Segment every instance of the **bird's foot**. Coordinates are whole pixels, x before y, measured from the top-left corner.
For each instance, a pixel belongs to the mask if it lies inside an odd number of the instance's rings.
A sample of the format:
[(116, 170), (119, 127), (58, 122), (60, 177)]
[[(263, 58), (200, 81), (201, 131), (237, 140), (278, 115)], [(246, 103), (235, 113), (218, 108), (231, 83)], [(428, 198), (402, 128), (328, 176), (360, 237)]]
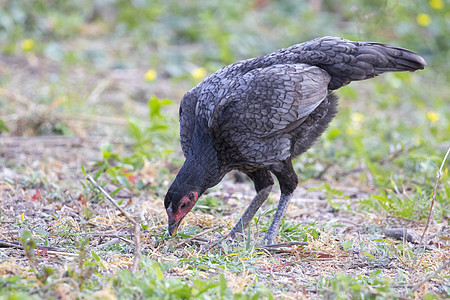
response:
[(240, 219), (232, 229), (228, 235), (231, 239), (236, 239), (236, 237), (242, 236), (244, 231), (244, 229), (242, 219)]
[(272, 235), (266, 234), (262, 242), (261, 246), (267, 246), (272, 245), (276, 243), (276, 237)]

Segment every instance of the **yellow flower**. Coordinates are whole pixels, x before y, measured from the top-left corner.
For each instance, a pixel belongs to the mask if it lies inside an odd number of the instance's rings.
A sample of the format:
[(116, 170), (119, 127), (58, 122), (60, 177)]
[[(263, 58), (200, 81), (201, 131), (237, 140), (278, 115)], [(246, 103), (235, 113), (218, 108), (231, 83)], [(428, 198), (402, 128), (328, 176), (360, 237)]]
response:
[(420, 26), (424, 26), (424, 27), (428, 26), (431, 22), (431, 18), (428, 14), (422, 13), (418, 15), (417, 16), (417, 21)]
[(19, 215), (22, 222), (24, 219), (24, 213), (23, 213)]
[(428, 119), (432, 122), (436, 122), (438, 121), (440, 116), (439, 115), (438, 113), (432, 112), (428, 112), (426, 115)]
[(346, 128), (346, 133), (349, 135), (354, 135), (356, 134), (356, 130), (353, 128), (349, 126), (349, 127)]
[(430, 1), (430, 6), (434, 9), (439, 10), (443, 8), (444, 6), (444, 2), (441, 0), (430, 0), (429, 3)]
[(30, 39), (25, 39), (27, 40), (23, 40), (21, 44), (21, 48), (26, 51), (31, 51), (33, 48), (35, 44), (34, 40)]
[(361, 123), (364, 119), (364, 115), (361, 113), (353, 113), (351, 116), (352, 121), (357, 123)]
[(157, 78), (157, 74), (156, 70), (152, 69), (149, 69), (145, 74), (145, 80), (150, 82), (155, 80)]
[(192, 77), (196, 79), (200, 79), (204, 77), (206, 74), (206, 69), (201, 67), (196, 69), (191, 72)]

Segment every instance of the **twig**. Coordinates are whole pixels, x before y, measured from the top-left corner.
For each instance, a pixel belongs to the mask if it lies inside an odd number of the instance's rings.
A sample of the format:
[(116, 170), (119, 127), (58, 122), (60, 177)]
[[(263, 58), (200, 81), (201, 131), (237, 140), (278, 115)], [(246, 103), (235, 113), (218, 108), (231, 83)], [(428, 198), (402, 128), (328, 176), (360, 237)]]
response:
[(129, 244), (132, 245), (134, 244), (134, 242), (127, 239), (123, 237), (118, 237), (118, 239), (124, 241), (124, 242)]
[[(57, 256), (58, 255), (63, 256), (76, 257), (79, 255), (78, 254), (66, 252), (51, 250), (47, 250), (50, 248), (56, 249), (54, 247), (50, 247), (42, 246), (37, 245), (35, 250), (38, 251), (42, 251), (46, 250), (45, 254)], [(20, 244), (15, 242), (11, 242), (0, 240), (0, 246), (4, 246), (24, 250), (24, 247)]]
[(113, 117), (98, 115), (79, 115), (61, 114), (57, 114), (57, 116), (61, 118), (66, 120), (68, 119), (78, 121), (85, 121), (101, 123), (116, 125), (127, 125), (128, 121), (127, 120), (123, 118)]
[(219, 228), (220, 227), (214, 227), (216, 228), (211, 228), (197, 234), (192, 237), (181, 242), (175, 245), (176, 249), (177, 248), (203, 235)]
[[(431, 279), (437, 275), (444, 269), (448, 266), (450, 265), (450, 260), (448, 260), (443, 264), (434, 272), (428, 276), (418, 283), (412, 288), (412, 292), (416, 291), (417, 290), (424, 284)], [(448, 155), (448, 152), (447, 153)]]
[(420, 244), (422, 244), (423, 239), (427, 232), (432, 217), (434, 204), (435, 203), (436, 193), (437, 188), (439, 180), (441, 179), (442, 175), (443, 168), (448, 157), (450, 152), (450, 147), (449, 147), (439, 169), (437, 173), (434, 187), (432, 196), (432, 200), (428, 217), (427, 224), (420, 239), (419, 245)]
[(33, 101), (30, 100), (24, 96), (16, 92), (9, 90), (0, 87), (0, 95), (2, 95), (18, 102), (25, 106), (30, 107), (33, 105)]
[(114, 238), (109, 241), (105, 243), (99, 245), (98, 244), (96, 248), (104, 248), (109, 246), (115, 244), (121, 240), (118, 238)]
[(336, 174), (337, 177), (344, 177), (349, 175), (353, 173), (358, 173), (362, 172), (367, 171), (367, 167), (358, 167), (342, 172)]
[(97, 102), (98, 99), (102, 92), (106, 90), (106, 88), (113, 82), (109, 79), (105, 79), (105, 80), (100, 81), (97, 85), (92, 91), (87, 98), (87, 99), (86, 103), (90, 105), (91, 105)]
[(100, 238), (109, 237), (116, 238), (126, 236), (126, 233), (118, 232), (114, 232), (108, 231), (110, 232), (81, 232), (78, 234), (83, 235), (90, 235), (94, 237), (102, 237)]
[(131, 270), (132, 273), (134, 274), (138, 268), (138, 265), (140, 260), (141, 254), (140, 231), (140, 227), (139, 223), (134, 220), (121, 206), (119, 206), (113, 198), (97, 183), (91, 175), (87, 175), (86, 178), (88, 180), (98, 189), (102, 192), (111, 203), (130, 221), (134, 226), (134, 234), (133, 239), (135, 248), (134, 255), (133, 264)]
[[(51, 251), (46, 251), (46, 254), (50, 255), (59, 256), (57, 255), (63, 256), (76, 257), (80, 256), (78, 254), (74, 253), (65, 252)], [(36, 249), (39, 250), (41, 249)]]
[(320, 180), (321, 180), (324, 175), (329, 169), (329, 168), (333, 166), (333, 164), (329, 163), (328, 163), (323, 170), (318, 173), (320, 174), (315, 175), (314, 178)]
[(116, 203), (116, 201), (97, 183), (91, 175), (87, 175), (86, 178), (88, 180), (92, 183), (93, 183), (95, 187), (101, 191), (107, 198), (123, 215), (134, 225), (138, 225), (138, 224), (122, 207)]
[(258, 249), (270, 249), (283, 247), (300, 246), (304, 246), (309, 244), (306, 242), (302, 242), (293, 241), (289, 242), (282, 243), (267, 245), (258, 247)]
[(300, 277), (296, 276), (295, 276), (291, 274), (279, 272), (267, 271), (259, 270), (261, 271), (257, 271), (260, 273), (274, 275), (281, 276), (285, 277), (292, 278), (296, 279)]
[(410, 151), (410, 150), (414, 149), (414, 147), (406, 148), (402, 146), (402, 147), (389, 155), (383, 159), (380, 160), (379, 163), (380, 164), (382, 165), (387, 163), (388, 162), (392, 161), (398, 157), (406, 150), (406, 151)]
[(16, 248), (20, 249), (24, 249), (24, 247), (18, 243), (5, 241), (1, 240), (0, 241), (0, 246)]
[(229, 238), (229, 234), (227, 235), (226, 235), (221, 238), (205, 249), (206, 253), (207, 252), (221, 244), (222, 242), (228, 238)]

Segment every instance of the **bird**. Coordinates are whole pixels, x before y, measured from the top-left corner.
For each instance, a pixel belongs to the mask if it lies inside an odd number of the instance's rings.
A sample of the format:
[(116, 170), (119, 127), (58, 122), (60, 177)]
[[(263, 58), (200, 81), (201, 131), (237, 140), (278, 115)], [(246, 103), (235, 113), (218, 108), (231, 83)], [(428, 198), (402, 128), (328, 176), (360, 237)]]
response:
[(281, 194), (273, 220), (266, 232), (262, 241), (264, 245), (274, 244), (283, 218), (299, 181), (292, 164), (292, 159), (307, 151), (324, 131), (337, 112), (338, 98), (333, 91), (354, 81), (369, 79), (386, 72), (423, 70), (427, 64), (422, 57), (409, 50), (380, 43), (352, 41), (337, 37), (326, 36), (288, 47), (263, 56), (240, 61), (224, 67), (208, 77), (184, 95), (179, 107), (180, 139), (185, 161), (165, 195), (164, 203), (168, 219), (168, 231), (170, 235), (176, 234), (179, 224), (194, 206), (201, 195), (208, 189), (218, 184), (229, 171), (236, 170), (244, 173), (253, 181), (256, 194), (235, 226), (231, 229), (229, 236), (233, 239), (247, 228), (253, 217), (268, 197), (274, 184), (273, 174), (279, 183)]

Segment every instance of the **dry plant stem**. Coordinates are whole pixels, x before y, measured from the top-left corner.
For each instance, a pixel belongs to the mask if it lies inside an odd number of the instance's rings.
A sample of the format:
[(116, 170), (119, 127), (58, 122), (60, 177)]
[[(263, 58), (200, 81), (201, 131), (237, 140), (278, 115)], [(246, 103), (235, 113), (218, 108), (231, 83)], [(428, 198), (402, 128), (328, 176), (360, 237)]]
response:
[(284, 247), (300, 246), (304, 246), (309, 244), (307, 242), (303, 242), (291, 241), (292, 242), (288, 242), (282, 243), (274, 244), (258, 247), (256, 248), (261, 249), (270, 249)]
[[(45, 253), (49, 255), (58, 256), (78, 257), (78, 254), (66, 252), (63, 252), (57, 251), (48, 250)], [(16, 243), (11, 243), (7, 241), (0, 241), (0, 245), (15, 248), (24, 250), (23, 249), (25, 248), (21, 245), (15, 244)], [(37, 246), (36, 250), (41, 251), (47, 250), (44, 247), (44, 249), (38, 248), (41, 246)]]
[(119, 206), (113, 198), (96, 182), (92, 176), (88, 175), (87, 174), (86, 179), (88, 180), (98, 189), (103, 193), (106, 197), (124, 216), (134, 225), (134, 229), (133, 238), (135, 249), (133, 263), (131, 270), (132, 273), (134, 274), (138, 268), (138, 265), (140, 260), (141, 254), (140, 231), (140, 227), (139, 223), (134, 220), (123, 208)]
[(272, 276), (274, 275), (286, 277), (296, 279), (298, 278), (294, 275), (286, 273), (279, 272), (263, 271), (259, 271), (259, 273), (268, 274), (272, 275)]
[(87, 98), (87, 104), (92, 105), (95, 103), (99, 102), (98, 101), (99, 96), (113, 83), (113, 81), (109, 79), (105, 79), (105, 80), (100, 81), (97, 85), (92, 91)]
[(93, 183), (95, 187), (101, 191), (107, 198), (123, 215), (134, 225), (138, 225), (138, 224), (122, 207), (118, 205), (114, 199), (95, 181), (91, 175), (87, 175), (86, 178), (88, 180), (92, 183)]
[(104, 248), (110, 246), (119, 242), (121, 240), (118, 238), (114, 238), (112, 239), (108, 242), (98, 245), (97, 246), (96, 248), (101, 248), (99, 249)]
[(449, 147), (439, 169), (437, 173), (433, 192), (432, 196), (432, 200), (430, 208), (429, 216), (428, 217), (427, 224), (420, 239), (419, 244), (422, 244), (423, 239), (427, 232), (429, 227), (430, 222), (432, 217), (434, 204), (435, 203), (436, 193), (438, 183), (442, 176), (442, 174), (443, 168), (448, 157), (450, 152), (450, 147)]
[(2, 95), (18, 102), (21, 103), (21, 104), (29, 107), (33, 105), (33, 101), (32, 101), (26, 97), (18, 93), (11, 90), (9, 90), (0, 87), (0, 95)]
[(174, 246), (177, 248), (197, 238), (201, 236), (214, 230), (218, 229), (218, 227), (214, 228), (211, 228), (197, 234), (192, 237), (181, 242)]
[(448, 260), (443, 264), (434, 272), (428, 276), (418, 283), (412, 288), (412, 292), (416, 291), (417, 290), (424, 284), (428, 281), (433, 278), (437, 275), (443, 270), (450, 265), (450, 260)]
[(55, 115), (65, 120), (86, 121), (104, 123), (104, 124), (121, 125), (126, 125), (128, 124), (126, 119), (117, 117), (113, 117), (98, 115), (78, 115), (60, 114)]
[(24, 248), (22, 245), (13, 243), (6, 241), (0, 241), (0, 245), (8, 247), (11, 247), (21, 249), (23, 250)]
[(222, 242), (228, 238), (229, 238), (229, 235), (227, 235), (221, 238), (217, 241), (213, 243), (208, 247), (204, 250), (207, 251), (208, 251), (220, 245)]

